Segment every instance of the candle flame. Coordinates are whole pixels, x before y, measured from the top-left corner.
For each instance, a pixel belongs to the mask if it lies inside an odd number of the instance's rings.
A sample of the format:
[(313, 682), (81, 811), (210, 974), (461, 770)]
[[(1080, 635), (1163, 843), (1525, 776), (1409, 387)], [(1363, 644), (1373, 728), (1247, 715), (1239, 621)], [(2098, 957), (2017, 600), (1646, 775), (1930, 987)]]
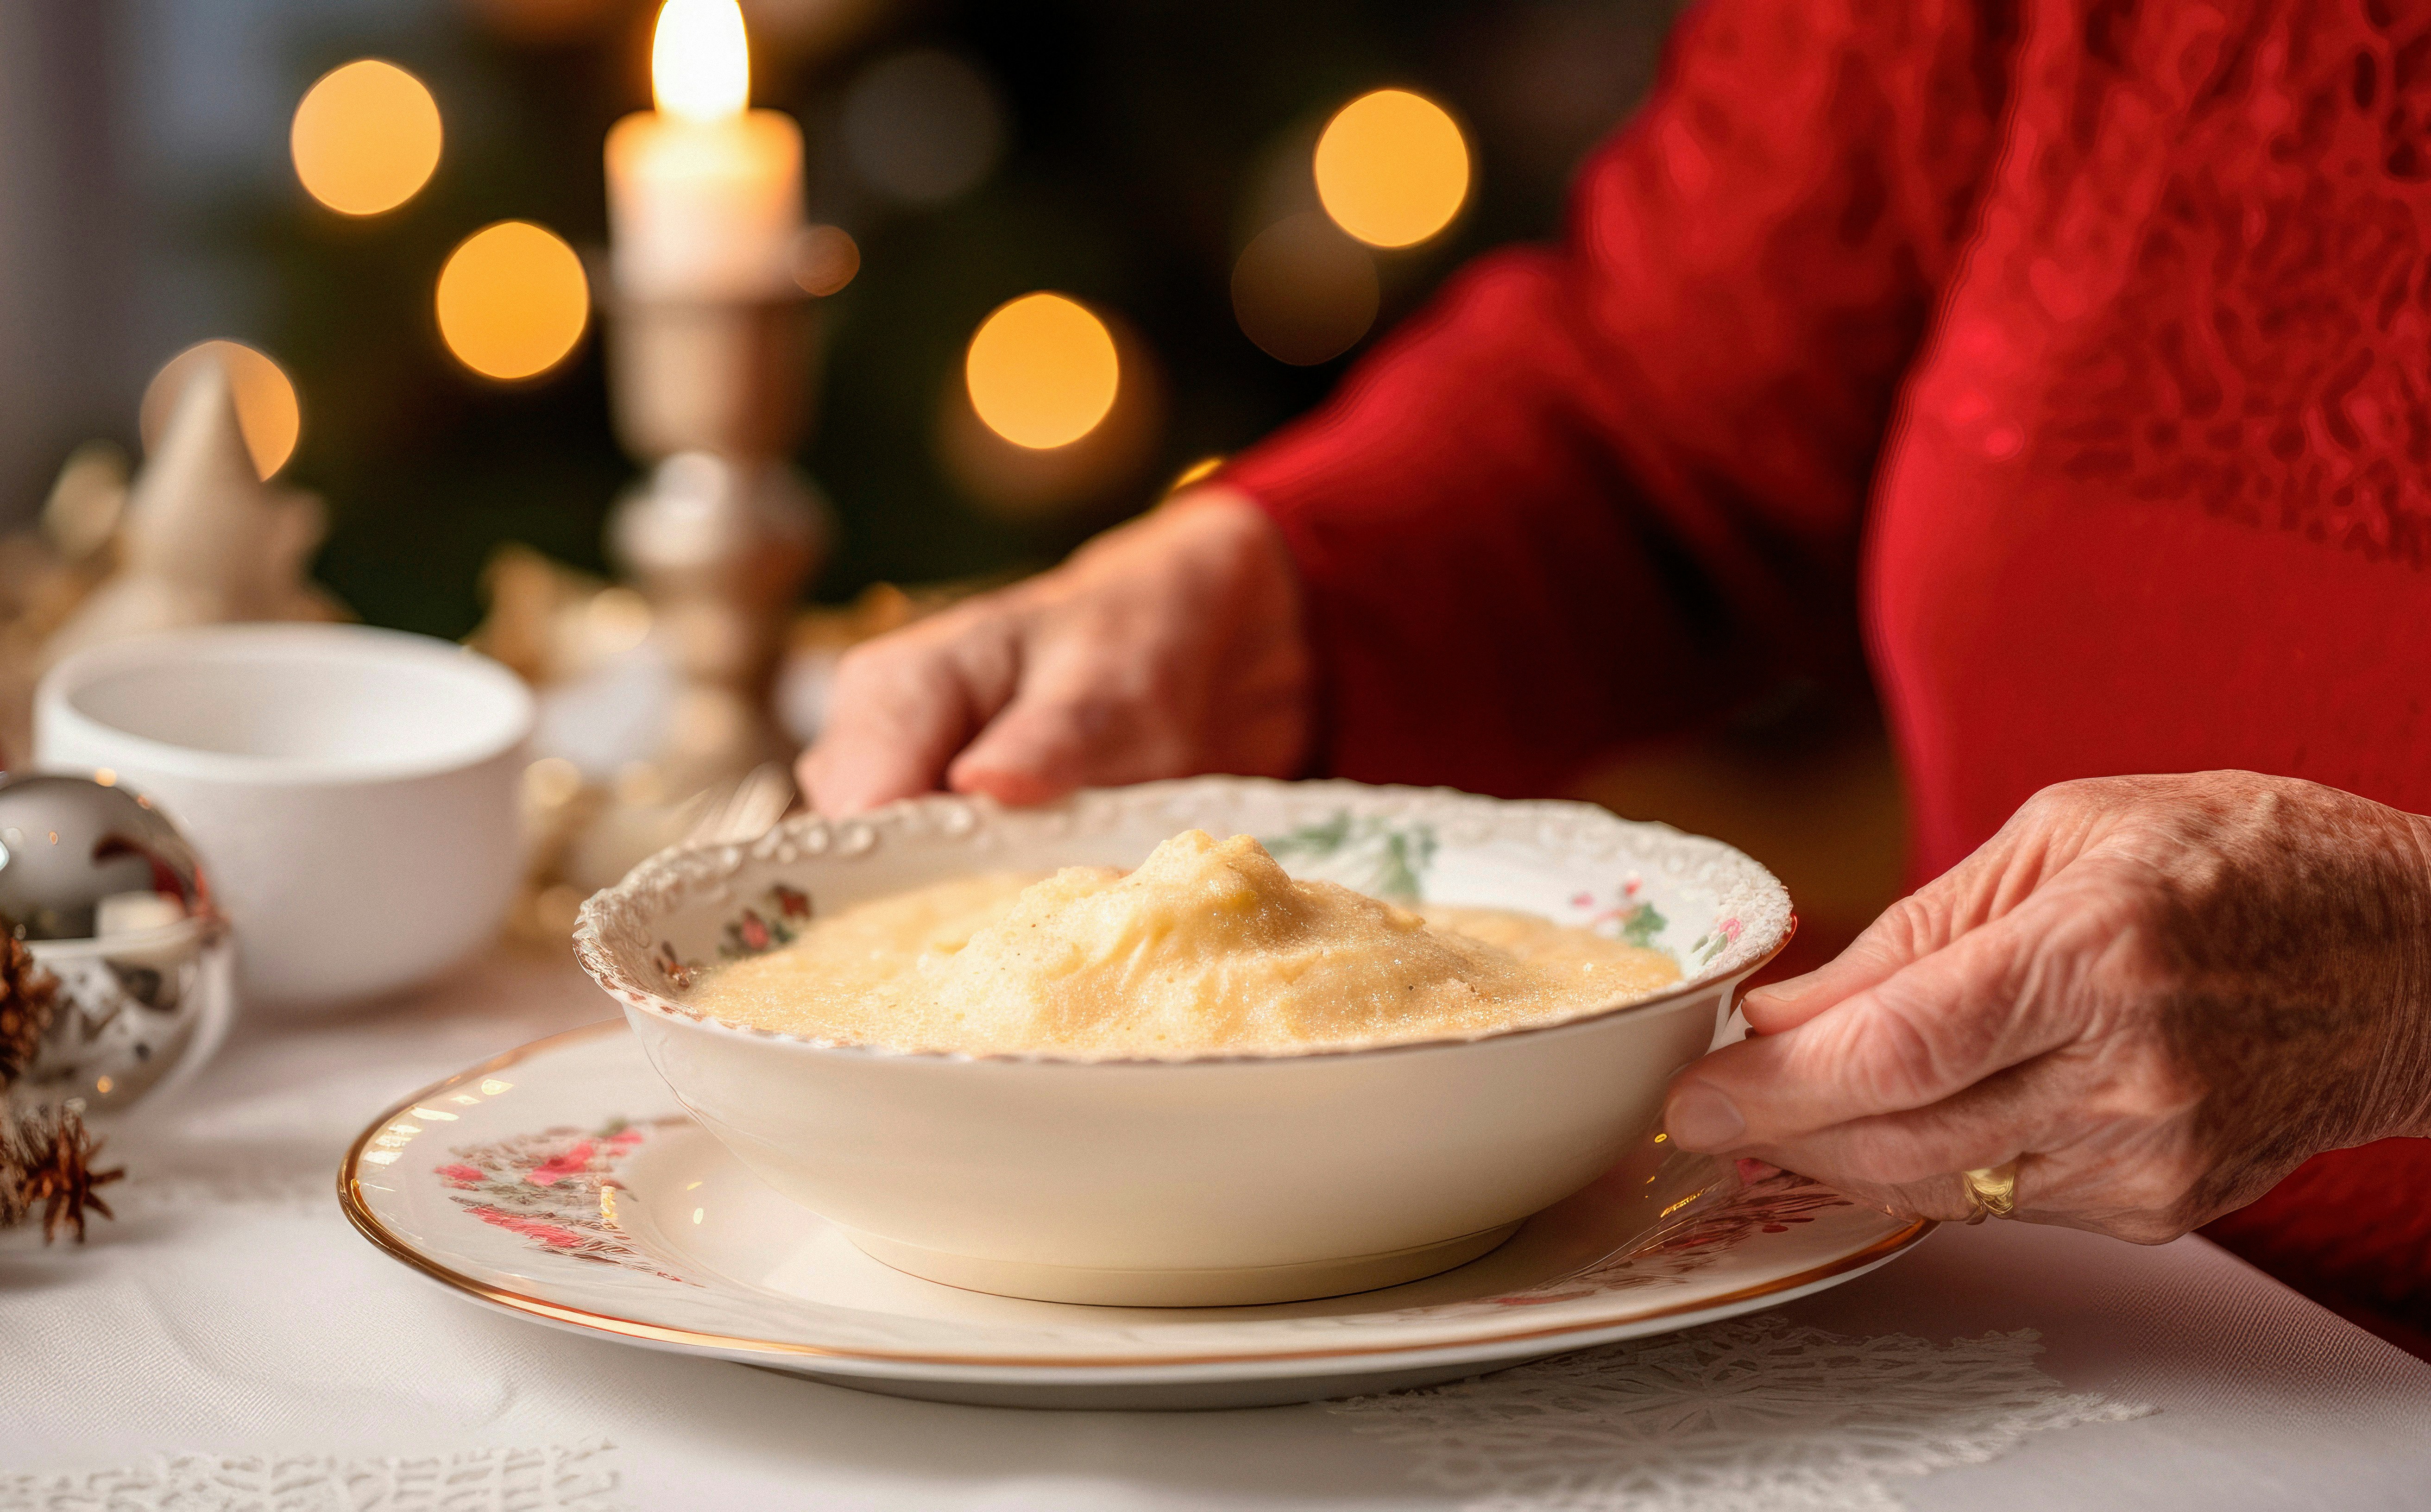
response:
[(739, 115), (747, 108), (749, 93), (749, 56), (744, 20), (737, 0), (666, 0), (657, 19), (652, 52), (652, 75), (655, 104), (661, 111), (695, 122), (715, 122)]

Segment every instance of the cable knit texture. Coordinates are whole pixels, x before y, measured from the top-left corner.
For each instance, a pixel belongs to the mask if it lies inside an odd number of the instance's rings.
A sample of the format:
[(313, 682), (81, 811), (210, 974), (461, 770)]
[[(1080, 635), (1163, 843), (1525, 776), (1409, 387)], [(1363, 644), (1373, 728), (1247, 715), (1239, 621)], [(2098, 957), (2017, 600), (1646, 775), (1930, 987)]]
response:
[[(2238, 767), (2320, 781), (2417, 814), (2430, 812), (2431, 481), (2431, 0), (1711, 0), (1685, 22), (1657, 95), (1583, 171), (1565, 243), (1485, 259), (1358, 366), (1334, 401), (1228, 469), (1273, 514), (1300, 564), (1327, 696), (1327, 759), (1344, 776), (1538, 792), (1615, 739), (1678, 722), (1788, 674), (1836, 676), (1864, 649), (1889, 707), (1912, 792), (1919, 876), (1958, 861), (2037, 788), (2062, 778)], [(2320, 1158), (2219, 1235), (2314, 1294), (2431, 1324), (2431, 1157), (2405, 1141)]]

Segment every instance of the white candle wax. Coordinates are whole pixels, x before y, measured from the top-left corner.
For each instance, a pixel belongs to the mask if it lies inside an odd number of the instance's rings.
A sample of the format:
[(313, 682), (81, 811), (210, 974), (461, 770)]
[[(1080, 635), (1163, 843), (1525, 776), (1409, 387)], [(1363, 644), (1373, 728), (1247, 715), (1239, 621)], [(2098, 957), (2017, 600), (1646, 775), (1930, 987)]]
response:
[(795, 119), (778, 110), (753, 109), (702, 122), (662, 111), (640, 111), (616, 123), (606, 141), (606, 161), (614, 282), (622, 293), (634, 297), (702, 301), (771, 297), (791, 287), (793, 251), (803, 227), (801, 132)]

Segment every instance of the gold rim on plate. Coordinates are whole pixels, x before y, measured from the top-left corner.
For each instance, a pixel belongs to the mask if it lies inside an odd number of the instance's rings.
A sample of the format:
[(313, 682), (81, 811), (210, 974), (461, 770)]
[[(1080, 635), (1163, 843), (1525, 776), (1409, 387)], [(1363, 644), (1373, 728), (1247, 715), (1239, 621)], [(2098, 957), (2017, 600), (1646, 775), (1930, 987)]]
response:
[(621, 1016), (545, 1036), (420, 1089), (383, 1111), (351, 1144), (339, 1168), (337, 1186), (342, 1208), (354, 1229), (391, 1257), (479, 1301), (530, 1316), (632, 1338), (696, 1348), (907, 1366), (1077, 1370), (1354, 1360), (1536, 1341), (1721, 1307), (1799, 1288), (1878, 1263), (1916, 1244), (1937, 1224), (1921, 1218), (1857, 1251), (1808, 1269), (1717, 1296), (1638, 1312), (1625, 1318), (1448, 1340), (1309, 1351), (1147, 1356), (1073, 1357), (972, 1356), (831, 1347), (693, 1331), (589, 1311), (492, 1285), (431, 1259), (388, 1227), (364, 1200), (360, 1180), (362, 1157), (376, 1135), (416, 1105), (556, 1047), (627, 1027)]

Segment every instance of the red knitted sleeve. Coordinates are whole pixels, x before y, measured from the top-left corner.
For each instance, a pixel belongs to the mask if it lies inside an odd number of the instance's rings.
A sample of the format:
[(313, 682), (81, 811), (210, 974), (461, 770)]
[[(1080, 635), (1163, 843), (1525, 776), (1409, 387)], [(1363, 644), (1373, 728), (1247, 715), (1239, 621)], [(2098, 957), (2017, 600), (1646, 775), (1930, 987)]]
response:
[(1854, 664), (1853, 570), (1861, 502), (1895, 397), (1984, 169), (2011, 37), (1963, 0), (1713, 0), (1682, 24), (1656, 95), (1583, 170), (1565, 244), (1482, 258), (1363, 361), (1326, 406), (1237, 459), (1224, 478), (1260, 500), (1285, 534), (1304, 580), (1325, 691), (1324, 765), (1362, 780), (1438, 781), (1498, 794), (1542, 791), (1614, 739), (1668, 726), (1715, 705), (1717, 688), (1760, 691), (1780, 676)]

